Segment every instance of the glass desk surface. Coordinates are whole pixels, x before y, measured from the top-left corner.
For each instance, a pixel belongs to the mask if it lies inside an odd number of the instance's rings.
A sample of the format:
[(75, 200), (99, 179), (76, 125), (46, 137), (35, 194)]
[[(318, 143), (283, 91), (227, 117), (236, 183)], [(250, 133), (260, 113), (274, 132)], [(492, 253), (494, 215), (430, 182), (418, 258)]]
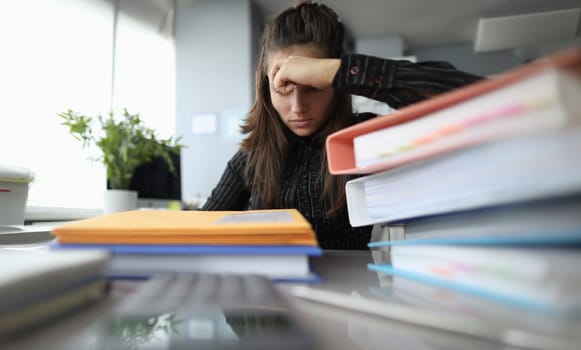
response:
[[(323, 256), (312, 259), (313, 270), (320, 275), (322, 282), (310, 285), (280, 284), (276, 285), (289, 299), (301, 324), (313, 333), (316, 340), (316, 349), (422, 349), (472, 349), (481, 350), (530, 348), (577, 349), (581, 341), (581, 321), (552, 319), (494, 303), (476, 300), (444, 290), (431, 288), (367, 270), (365, 265), (385, 258), (376, 252), (364, 251), (325, 251)], [(100, 322), (116, 309), (120, 304), (142, 282), (130, 281), (114, 281), (109, 297), (93, 306), (85, 308), (12, 340), (1, 348), (12, 349), (100, 349), (98, 342)], [(172, 349), (160, 345), (159, 349)], [(316, 299), (321, 296), (327, 300)], [(459, 323), (464, 324), (457, 329)]]

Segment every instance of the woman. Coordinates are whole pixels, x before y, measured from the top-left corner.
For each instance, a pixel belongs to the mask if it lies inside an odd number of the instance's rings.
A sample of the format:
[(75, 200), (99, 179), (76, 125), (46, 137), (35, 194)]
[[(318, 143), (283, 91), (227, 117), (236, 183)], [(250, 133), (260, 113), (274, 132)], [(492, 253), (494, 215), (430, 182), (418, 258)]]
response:
[(312, 225), (322, 249), (365, 249), (370, 239), (371, 227), (352, 228), (348, 220), (345, 197), (345, 184), (350, 177), (329, 175), (324, 144), (328, 135), (342, 128), (373, 117), (371, 113), (353, 115), (350, 94), (356, 94), (386, 102), (395, 109), (419, 101), (430, 95), (446, 91), (480, 79), (475, 76), (457, 71), (450, 64), (439, 62), (411, 63), (343, 53), (344, 29), (336, 14), (323, 4), (302, 3), (281, 13), (266, 27), (256, 75), (256, 99), (242, 127), (247, 136), (241, 144), (241, 148), (228, 163), (225, 172), (201, 210), (231, 210), (293, 208), (299, 210)]

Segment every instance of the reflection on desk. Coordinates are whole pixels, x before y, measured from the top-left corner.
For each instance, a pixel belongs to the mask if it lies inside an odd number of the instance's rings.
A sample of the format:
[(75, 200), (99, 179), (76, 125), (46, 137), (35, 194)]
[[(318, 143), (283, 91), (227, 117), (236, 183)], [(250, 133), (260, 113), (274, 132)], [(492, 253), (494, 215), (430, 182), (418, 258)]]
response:
[(474, 318), (486, 320), (491, 323), (499, 324), (512, 328), (526, 330), (540, 335), (545, 334), (557, 337), (581, 340), (578, 333), (581, 328), (581, 320), (577, 317), (560, 317), (537, 313), (483, 299), (454, 291), (425, 284), (394, 276), (391, 285), (385, 285), (381, 287), (370, 287), (370, 293), (382, 299), (397, 300), (413, 307), (463, 315)]
[[(291, 298), (292, 303), (299, 312), (298, 319), (308, 329), (314, 332), (317, 339), (317, 349), (326, 350), (356, 349), (373, 350), (390, 348), (411, 350), (444, 349), (498, 350), (521, 349), (498, 341), (489, 340), (396, 320), (368, 313), (346, 309), (345, 305), (331, 306), (323, 303)], [(493, 323), (498, 328), (510, 329), (507, 321), (502, 324), (485, 313), (480, 315), (460, 304), (442, 305), (443, 300), (434, 300), (439, 293), (428, 294), (424, 303), (415, 303), (416, 298), (423, 299), (422, 295), (413, 296), (411, 292), (389, 279), (367, 270), (366, 265), (373, 261), (370, 251), (325, 251), (323, 256), (312, 260), (313, 267), (321, 274), (322, 282), (311, 288), (340, 294), (351, 300), (365, 299), (386, 303), (395, 303), (404, 307), (417, 309), (420, 313), (427, 310), (441, 316), (442, 323), (450, 315), (461, 317), (471, 317), (480, 321)], [(113, 284), (113, 289), (109, 299), (95, 307), (29, 334), (10, 345), (10, 350), (47, 349), (94, 349), (102, 329), (98, 325), (117, 308), (139, 282), (119, 281)], [(555, 319), (552, 327), (546, 324), (544, 332), (506, 333), (511, 336), (527, 334), (528, 338), (511, 338), (512, 343), (523, 340), (534, 349), (547, 348), (543, 334), (564, 334), (561, 343), (549, 349), (568, 349), (573, 341), (576, 350), (581, 342), (578, 335), (572, 334), (575, 329), (579, 330), (578, 325)], [(528, 326), (535, 330), (535, 315), (514, 312), (514, 318), (521, 321), (520, 327)], [(294, 285), (280, 284), (278, 288), (289, 296)], [(543, 328), (542, 321), (537, 327)], [(441, 299), (446, 300), (445, 294)]]
[(313, 336), (296, 321), (295, 311), (272, 282), (264, 276), (250, 275), (204, 273), (186, 274), (159, 274), (145, 282), (120, 305), (111, 315), (101, 322), (102, 328), (97, 340), (97, 348), (110, 349), (138, 348), (157, 349), (227, 349), (268, 350), (272, 349), (303, 350), (314, 349)]

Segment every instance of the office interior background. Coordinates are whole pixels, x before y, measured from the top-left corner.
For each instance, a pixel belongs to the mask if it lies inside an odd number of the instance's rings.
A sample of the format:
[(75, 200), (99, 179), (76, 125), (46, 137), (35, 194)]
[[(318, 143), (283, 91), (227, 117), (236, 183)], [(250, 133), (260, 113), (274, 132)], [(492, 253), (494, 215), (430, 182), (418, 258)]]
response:
[[(26, 0), (12, 1), (2, 0), (0, 4), (0, 121), (0, 163), (27, 167), (37, 175), (29, 193), (29, 204), (36, 206), (93, 208), (102, 206), (102, 194), (105, 188), (105, 172), (101, 165), (88, 159), (94, 150), (84, 150), (60, 123), (57, 113), (70, 109), (92, 116), (120, 113), (123, 108), (141, 115), (147, 126), (154, 128), (161, 137), (180, 136), (186, 146), (181, 155), (182, 200), (190, 201), (207, 196), (243, 137), (237, 129), (254, 98), (254, 74), (263, 26), (269, 17), (294, 4), (293, 0)], [(418, 60), (446, 60), (463, 70), (482, 75), (491, 76), (564, 48), (580, 44), (579, 27), (580, 6), (578, 0), (395, 0), (327, 0), (322, 2), (335, 9), (347, 27), (352, 48), (356, 52), (378, 56)], [(357, 108), (386, 108), (360, 100)]]

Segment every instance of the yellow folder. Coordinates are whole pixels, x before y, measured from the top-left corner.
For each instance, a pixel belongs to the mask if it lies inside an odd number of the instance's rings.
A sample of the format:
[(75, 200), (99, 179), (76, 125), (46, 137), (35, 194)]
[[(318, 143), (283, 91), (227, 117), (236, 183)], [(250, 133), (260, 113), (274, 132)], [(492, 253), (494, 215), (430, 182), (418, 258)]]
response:
[(316, 236), (309, 222), (296, 209), (275, 209), (269, 210), (235, 211), (186, 211), (140, 210), (115, 213), (72, 222), (55, 227), (52, 231), (60, 243), (127, 244), (195, 244), (218, 245), (305, 245), (318, 246)]

